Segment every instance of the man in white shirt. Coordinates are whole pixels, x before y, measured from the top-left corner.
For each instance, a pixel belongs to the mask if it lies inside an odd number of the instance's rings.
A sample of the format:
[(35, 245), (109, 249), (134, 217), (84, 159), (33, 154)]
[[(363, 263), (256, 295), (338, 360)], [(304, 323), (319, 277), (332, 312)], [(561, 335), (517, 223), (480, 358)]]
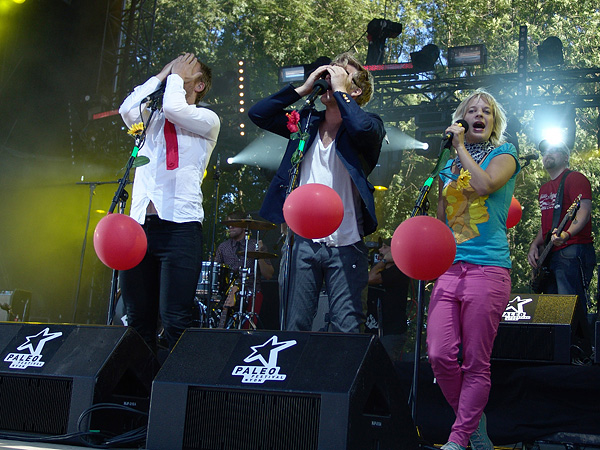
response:
[[(190, 53), (185, 53), (169, 63), (155, 76), (136, 88), (124, 101), (119, 111), (127, 126), (144, 121), (147, 128), (145, 141), (137, 155), (149, 157), (149, 164), (136, 168), (130, 215), (143, 226), (148, 240), (148, 250), (142, 262), (137, 267), (120, 273), (120, 286), (130, 326), (136, 329), (154, 351), (157, 346), (157, 326), (159, 314), (169, 348), (173, 347), (184, 330), (191, 325), (193, 301), (202, 264), (202, 222), (204, 218), (201, 185), (204, 172), (216, 143), (220, 127), (219, 118), (214, 112), (198, 105), (211, 86), (211, 69)], [(163, 87), (162, 109), (153, 112), (151, 123), (146, 123), (151, 114), (148, 97)]]

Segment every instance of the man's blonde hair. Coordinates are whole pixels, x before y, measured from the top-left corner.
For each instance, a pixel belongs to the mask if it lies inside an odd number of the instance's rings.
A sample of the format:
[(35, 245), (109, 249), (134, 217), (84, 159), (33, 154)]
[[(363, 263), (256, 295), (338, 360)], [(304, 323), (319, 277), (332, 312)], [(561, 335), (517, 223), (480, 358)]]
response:
[(335, 57), (331, 64), (334, 65), (344, 66), (349, 65), (357, 69), (352, 75), (352, 81), (362, 92), (355, 100), (360, 107), (364, 106), (371, 100), (374, 90), (374, 80), (372, 75), (358, 60), (354, 55), (348, 52), (345, 52)]

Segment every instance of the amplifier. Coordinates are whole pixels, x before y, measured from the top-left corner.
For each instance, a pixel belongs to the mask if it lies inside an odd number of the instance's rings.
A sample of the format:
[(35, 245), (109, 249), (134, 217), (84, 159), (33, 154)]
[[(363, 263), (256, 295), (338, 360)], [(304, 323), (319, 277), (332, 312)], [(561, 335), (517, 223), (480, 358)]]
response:
[(598, 322), (595, 322), (595, 346), (594, 363), (599, 364), (600, 364), (600, 321), (596, 321)]
[(561, 295), (518, 293), (513, 293), (509, 302), (503, 314), (492, 353), (492, 360), (519, 361), (570, 364), (571, 327), (577, 299), (577, 295)]
[(5, 290), (0, 292), (0, 321), (28, 322), (29, 316), (32, 294), (28, 291), (18, 289), (13, 291)]
[(567, 324), (571, 326), (577, 300), (577, 295), (536, 294), (522, 293), (513, 293), (509, 302), (502, 316), (501, 323), (508, 323)]

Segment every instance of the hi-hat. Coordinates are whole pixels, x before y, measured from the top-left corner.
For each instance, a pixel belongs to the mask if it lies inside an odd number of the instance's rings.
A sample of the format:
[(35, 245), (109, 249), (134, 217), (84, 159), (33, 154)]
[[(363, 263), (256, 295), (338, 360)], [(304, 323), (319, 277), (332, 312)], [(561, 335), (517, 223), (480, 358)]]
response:
[[(271, 259), (279, 257), (277, 256), (279, 255), (273, 253), (260, 251), (248, 251), (246, 255), (250, 258), (257, 259)], [(245, 251), (241, 250), (236, 253), (239, 255), (244, 255), (244, 252)]]
[(224, 225), (255, 230), (268, 230), (276, 228), (275, 224), (269, 222), (261, 221), (250, 219), (237, 219), (233, 220), (225, 220), (220, 223)]

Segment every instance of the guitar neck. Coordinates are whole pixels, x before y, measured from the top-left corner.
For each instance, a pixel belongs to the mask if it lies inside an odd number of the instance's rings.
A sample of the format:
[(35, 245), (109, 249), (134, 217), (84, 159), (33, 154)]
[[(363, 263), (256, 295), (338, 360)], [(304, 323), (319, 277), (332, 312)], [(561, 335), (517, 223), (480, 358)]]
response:
[[(559, 237), (565, 227), (567, 222), (573, 219), (579, 208), (580, 202), (582, 196), (580, 193), (578, 196), (570, 207), (558, 226), (556, 233)], [(551, 240), (551, 236), (552, 232), (550, 230), (550, 235), (548, 239), (548, 243), (541, 254), (538, 259), (538, 267), (542, 264), (554, 245)]]

